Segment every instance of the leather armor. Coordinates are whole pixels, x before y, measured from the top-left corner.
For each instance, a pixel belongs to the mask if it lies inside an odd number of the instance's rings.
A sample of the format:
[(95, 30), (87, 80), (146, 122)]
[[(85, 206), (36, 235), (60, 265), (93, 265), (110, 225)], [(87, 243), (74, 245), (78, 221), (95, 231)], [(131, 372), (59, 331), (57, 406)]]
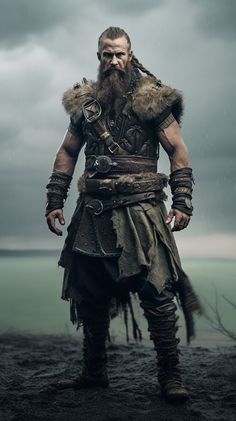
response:
[[(115, 122), (108, 117), (106, 119), (106, 126), (114, 139), (128, 154), (124, 157), (113, 156), (102, 140), (98, 138), (96, 131), (93, 126), (85, 120), (82, 123), (82, 130), (83, 136), (86, 141), (85, 156), (86, 154), (86, 163), (85, 178), (87, 173), (89, 173), (90, 183), (98, 181), (102, 179), (110, 180), (114, 177), (116, 178), (120, 175), (132, 173), (132, 163), (133, 161), (134, 174), (138, 174), (138, 167), (143, 172), (147, 172), (156, 174), (156, 164), (159, 154), (159, 146), (157, 136), (155, 137), (154, 127), (143, 126), (135, 115), (124, 116), (121, 114)], [(78, 229), (74, 244), (73, 250), (81, 253), (98, 257), (111, 257), (120, 255), (120, 250), (116, 244), (116, 237), (112, 223), (112, 210), (110, 209), (101, 212), (94, 207), (94, 213), (91, 208), (97, 205), (91, 200), (94, 199), (100, 201), (103, 197), (102, 191), (100, 195), (97, 188), (94, 193), (88, 192), (89, 194), (83, 193), (84, 206), (83, 206), (80, 225)], [(111, 161), (118, 162), (116, 173), (113, 168), (104, 172), (104, 165), (100, 172), (96, 166), (96, 171), (91, 168), (90, 161), (94, 162), (94, 158), (110, 157)], [(115, 199), (120, 196), (113, 194), (110, 197)], [(132, 190), (127, 192), (132, 196)], [(148, 200), (148, 198), (142, 197), (142, 200)], [(137, 165), (136, 161), (141, 161)]]
[[(158, 158), (159, 154), (159, 144), (155, 135), (154, 126), (150, 127), (150, 125), (144, 126), (134, 114), (131, 112), (127, 115), (120, 114), (115, 121), (108, 116), (105, 119), (105, 123), (108, 130), (111, 134), (115, 142), (119, 144), (127, 153), (127, 155), (133, 155), (154, 158)], [(99, 156), (100, 155), (112, 155), (103, 141), (99, 141), (98, 136), (94, 128), (91, 124), (84, 120), (82, 124), (82, 131), (84, 139), (86, 139), (86, 144), (85, 153), (86, 157), (93, 155)]]
[[(100, 118), (106, 129), (105, 135), (110, 136), (117, 151), (112, 150), (92, 122), (87, 120), (84, 110), (86, 101), (92, 99), (90, 108), (96, 102), (96, 84), (76, 85), (73, 90), (69, 90), (64, 94), (63, 101), (66, 111), (70, 114), (71, 120), (69, 130), (82, 136), (85, 146), (86, 165), (84, 173), (83, 188), (79, 189), (81, 193), (80, 199), (83, 203), (80, 214), (80, 221), (75, 238), (73, 250), (84, 254), (101, 257), (118, 256), (120, 251), (116, 243), (116, 237), (112, 223), (112, 208), (124, 206), (142, 201), (153, 200), (157, 197), (164, 198), (162, 189), (166, 184), (166, 179), (155, 179), (154, 175), (157, 176), (157, 162), (159, 155), (158, 128), (168, 119), (168, 124), (175, 118), (180, 121), (181, 111), (181, 96), (179, 92), (170, 88), (153, 85), (153, 81), (142, 77), (134, 73), (133, 89), (127, 96), (127, 100), (115, 120), (112, 115), (102, 114)], [(128, 191), (124, 189), (123, 176), (128, 177)], [(109, 197), (104, 199), (102, 194), (105, 190)], [(151, 104), (145, 102), (146, 98), (151, 99)], [(131, 180), (128, 176), (133, 175)], [(148, 92), (143, 91), (144, 87)]]

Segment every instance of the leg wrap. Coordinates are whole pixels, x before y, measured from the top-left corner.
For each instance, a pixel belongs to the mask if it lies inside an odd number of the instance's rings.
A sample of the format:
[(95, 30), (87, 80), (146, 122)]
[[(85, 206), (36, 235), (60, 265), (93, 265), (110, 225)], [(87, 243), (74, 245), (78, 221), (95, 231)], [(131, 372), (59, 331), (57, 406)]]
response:
[(176, 306), (174, 302), (171, 302), (155, 308), (145, 309), (144, 313), (148, 322), (148, 329), (150, 332), (150, 337), (153, 341), (157, 355), (158, 379), (161, 386), (162, 392), (169, 400), (179, 399), (185, 400), (188, 396), (188, 393), (182, 385), (181, 375), (179, 367), (179, 351), (177, 347), (179, 340), (176, 336), (177, 328), (176, 323), (178, 319), (175, 313), (176, 309)]
[(108, 383), (106, 365), (107, 361), (106, 346), (106, 340), (108, 336), (109, 320), (108, 318), (102, 322), (98, 322), (86, 321), (84, 319), (83, 326), (84, 337), (83, 344), (83, 363), (82, 376), (85, 378), (96, 381), (98, 380), (101, 381), (103, 380)]
[(106, 362), (107, 364), (106, 344), (106, 340), (108, 336), (109, 319), (108, 317), (101, 320), (93, 321), (95, 320), (83, 320), (83, 330), (84, 334), (83, 343), (83, 365), (81, 373), (76, 378), (60, 381), (55, 385), (59, 389), (74, 388), (78, 389), (82, 388), (105, 387), (109, 386), (109, 379), (108, 381)]

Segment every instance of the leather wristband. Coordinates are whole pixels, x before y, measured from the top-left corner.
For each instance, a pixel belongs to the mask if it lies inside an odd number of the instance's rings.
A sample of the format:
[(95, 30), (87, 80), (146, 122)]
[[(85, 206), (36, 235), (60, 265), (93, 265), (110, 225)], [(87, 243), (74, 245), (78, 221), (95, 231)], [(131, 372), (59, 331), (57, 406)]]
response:
[(191, 198), (192, 200), (192, 186), (194, 182), (192, 173), (192, 169), (188, 167), (185, 167), (172, 172), (170, 176), (169, 183), (173, 197), (172, 198), (173, 202), (172, 204), (172, 208), (175, 208), (188, 215), (191, 216), (193, 212), (193, 208)]
[(67, 193), (69, 189), (72, 178), (72, 176), (70, 176), (64, 173), (58, 172), (53, 172), (49, 179), (50, 180), (46, 187), (47, 189), (47, 200), (45, 216), (46, 216), (51, 212), (56, 209), (61, 209), (64, 207), (64, 203), (67, 197)]

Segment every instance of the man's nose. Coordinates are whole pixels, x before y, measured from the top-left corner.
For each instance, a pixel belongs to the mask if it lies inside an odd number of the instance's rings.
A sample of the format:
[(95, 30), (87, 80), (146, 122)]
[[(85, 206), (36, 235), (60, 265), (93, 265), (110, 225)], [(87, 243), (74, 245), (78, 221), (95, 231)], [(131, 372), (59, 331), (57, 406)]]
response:
[(117, 65), (118, 63), (118, 61), (116, 55), (114, 54), (112, 58), (111, 63), (113, 65)]

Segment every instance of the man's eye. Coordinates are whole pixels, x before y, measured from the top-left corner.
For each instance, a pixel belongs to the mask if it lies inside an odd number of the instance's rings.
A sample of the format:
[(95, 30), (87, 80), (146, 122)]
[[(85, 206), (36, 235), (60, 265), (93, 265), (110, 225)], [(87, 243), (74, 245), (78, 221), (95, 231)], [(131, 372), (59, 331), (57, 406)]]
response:
[(105, 59), (109, 59), (113, 56), (111, 54), (107, 53), (103, 53), (103, 58)]

